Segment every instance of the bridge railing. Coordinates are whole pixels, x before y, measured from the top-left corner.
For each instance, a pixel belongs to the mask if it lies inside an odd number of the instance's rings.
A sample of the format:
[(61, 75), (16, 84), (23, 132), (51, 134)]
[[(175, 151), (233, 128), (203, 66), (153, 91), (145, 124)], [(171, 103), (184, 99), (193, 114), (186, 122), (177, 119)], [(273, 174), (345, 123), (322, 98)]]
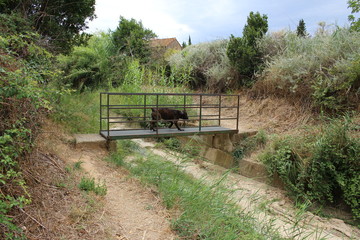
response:
[(182, 123), (181, 128), (197, 128), (199, 132), (206, 131), (206, 127), (219, 127), (223, 125), (232, 129), (238, 131), (239, 109), (240, 99), (240, 95), (211, 94), (195, 93), (126, 93), (102, 92), (100, 95), (100, 132), (106, 132), (109, 137), (111, 131), (146, 130), (147, 128), (150, 132), (150, 126), (151, 122), (156, 122), (155, 134), (159, 134), (159, 129), (168, 128), (160, 124), (172, 121), (173, 120), (151, 120), (151, 108), (168, 108), (187, 111), (189, 119), (180, 119), (178, 123)]

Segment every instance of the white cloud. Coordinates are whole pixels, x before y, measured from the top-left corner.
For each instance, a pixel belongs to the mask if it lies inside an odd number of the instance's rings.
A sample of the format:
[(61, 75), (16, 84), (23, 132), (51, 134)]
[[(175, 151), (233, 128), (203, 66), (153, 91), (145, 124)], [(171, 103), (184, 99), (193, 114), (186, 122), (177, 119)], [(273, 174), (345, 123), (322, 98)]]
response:
[(303, 18), (309, 30), (313, 30), (319, 21), (325, 21), (329, 23), (333, 23), (337, 22), (340, 26), (347, 22), (347, 15), (351, 12), (347, 8), (346, 1), (332, 0), (305, 0), (301, 1), (277, 0), (272, 1), (264, 0), (176, 0), (169, 1), (165, 0), (119, 0), (115, 1), (111, 0), (97, 0), (96, 7), (96, 13), (98, 18), (89, 23), (89, 27), (88, 32), (94, 32), (98, 30), (115, 30), (118, 24), (120, 15), (128, 19), (134, 18), (138, 21), (141, 20), (144, 26), (152, 30), (161, 38), (172, 37), (176, 37), (180, 42), (188, 40), (190, 34), (193, 42), (209, 41), (218, 38), (227, 38), (232, 34), (239, 36), (245, 23), (250, 11), (257, 12), (268, 15), (269, 29), (271, 31), (287, 28), (295, 29), (300, 19)]

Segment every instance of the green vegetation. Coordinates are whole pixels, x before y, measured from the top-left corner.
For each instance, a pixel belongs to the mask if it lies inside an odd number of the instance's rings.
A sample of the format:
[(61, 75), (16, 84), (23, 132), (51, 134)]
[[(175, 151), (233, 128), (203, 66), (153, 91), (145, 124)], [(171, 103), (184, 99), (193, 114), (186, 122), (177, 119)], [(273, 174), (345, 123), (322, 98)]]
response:
[(134, 19), (128, 20), (121, 16), (120, 18), (119, 25), (116, 30), (112, 34), (113, 42), (115, 46), (118, 51), (118, 54), (124, 54), (130, 57), (140, 59), (144, 62), (148, 61), (151, 54), (149, 47), (149, 40), (158, 36), (151, 30), (144, 28), (141, 21), (139, 23)]
[(237, 70), (240, 75), (240, 85), (250, 85), (254, 81), (253, 77), (256, 72), (260, 70), (262, 62), (261, 55), (258, 49), (257, 45), (257, 41), (263, 37), (266, 33), (268, 29), (268, 19), (266, 15), (261, 15), (259, 12), (255, 13), (251, 12), (247, 19), (247, 23), (244, 27), (242, 37), (235, 37), (231, 35), (227, 51), (227, 54), (229, 58), (231, 63)]
[[(179, 237), (186, 239), (266, 239), (282, 239), (271, 231), (271, 228), (262, 227), (250, 216), (242, 212), (231, 198), (231, 193), (218, 182), (210, 186), (201, 181), (196, 180), (190, 177), (182, 171), (180, 167), (151, 154), (146, 151), (136, 150), (133, 144), (129, 144), (128, 141), (118, 141), (119, 144), (118, 151), (131, 153), (134, 158), (131, 162), (125, 165), (133, 175), (137, 177), (143, 182), (157, 188), (164, 203), (167, 208), (182, 212), (172, 220), (172, 227), (177, 233)], [(119, 155), (114, 154), (111, 161), (118, 162)]]
[[(44, 41), (43, 43), (47, 48), (57, 52), (70, 52), (72, 45), (83, 43), (86, 38), (86, 34), (81, 34), (81, 31), (85, 30), (87, 20), (92, 20), (95, 16), (95, 0), (79, 0), (70, 2), (65, 0), (41, 1), (43, 0), (30, 0), (26, 1), (20, 0), (5, 0), (0, 3), (0, 13), (6, 13), (8, 17), (16, 14), (23, 19), (26, 19), (27, 25), (46, 38), (48, 43)], [(17, 27), (22, 27), (21, 25), (17, 25)]]
[(360, 11), (360, 1), (358, 0), (348, 0), (348, 8), (351, 8), (352, 11), (350, 12), (353, 13), (349, 15), (348, 18), (351, 23), (351, 29), (355, 31), (360, 31), (360, 18), (355, 19), (357, 18), (353, 15), (356, 13), (359, 13)]
[(260, 130), (255, 136), (251, 136), (247, 137), (237, 144), (236, 144), (235, 148), (232, 153), (232, 154), (237, 162), (244, 158), (245, 156), (261, 147), (264, 147), (268, 140), (268, 136), (266, 134), (263, 130)]
[(21, 208), (32, 201), (26, 190), (26, 185), (23, 179), (19, 166), (19, 162), (24, 160), (33, 147), (34, 142), (39, 130), (39, 124), (43, 115), (51, 108), (50, 100), (58, 94), (50, 88), (43, 90), (43, 86), (52, 79), (56, 77), (58, 73), (51, 65), (52, 54), (36, 44), (42, 38), (37, 34), (31, 31), (29, 26), (26, 21), (16, 15), (11, 16), (0, 14), (0, 25), (2, 30), (0, 33), (0, 101), (1, 105), (0, 112), (0, 239), (21, 239), (21, 231), (12, 222), (9, 212), (16, 208)]
[(345, 203), (351, 207), (355, 219), (360, 219), (360, 186), (359, 175), (360, 167), (359, 163), (360, 149), (360, 142), (355, 130), (356, 125), (352, 124), (351, 119), (347, 117), (346, 119), (340, 119), (332, 120), (328, 123), (320, 127), (315, 127), (307, 129), (304, 135), (296, 136), (280, 136), (275, 138), (260, 157), (260, 160), (265, 163), (269, 171), (272, 175), (276, 174), (280, 177), (291, 196), (299, 200), (305, 200), (323, 205), (328, 204), (336, 205)]
[(311, 38), (298, 37), (294, 32), (285, 31), (266, 35), (259, 43), (261, 51), (265, 57), (266, 66), (263, 71), (259, 79), (252, 90), (253, 93), (259, 96), (267, 96), (272, 95), (282, 97), (286, 97), (291, 101), (296, 101), (300, 100), (305, 105), (310, 105), (315, 109), (334, 113), (338, 113), (345, 110), (356, 108), (359, 102), (360, 80), (359, 69), (360, 57), (359, 53), (360, 45), (360, 33), (345, 29), (337, 28), (333, 32), (327, 33), (321, 31), (315, 36)]
[(79, 182), (79, 187), (80, 189), (85, 191), (88, 192), (92, 191), (93, 192), (97, 195), (101, 196), (105, 196), (107, 192), (107, 189), (105, 183), (96, 183), (94, 178), (90, 178), (85, 176), (83, 178), (82, 176), (80, 183)]
[(296, 29), (297, 36), (302, 37), (307, 37), (308, 35), (307, 31), (306, 33), (306, 28), (305, 23), (303, 19), (302, 19), (298, 21), (300, 22), (299, 23), (297, 27), (297, 31)]
[[(307, 35), (304, 21), (300, 20), (297, 32), (283, 31), (265, 35), (268, 29), (267, 16), (251, 12), (244, 28), (242, 38), (231, 36), (229, 40), (222, 40), (192, 45), (190, 35), (187, 47), (179, 52), (169, 52), (159, 61), (152, 58), (148, 40), (157, 35), (134, 19), (128, 20), (121, 16), (117, 30), (91, 36), (79, 33), (86, 28), (86, 22), (94, 17), (94, 0), (82, 0), (69, 3), (63, 0), (51, 1), (27, 1), (13, 0), (0, 3), (0, 190), (0, 239), (22, 239), (21, 229), (13, 224), (13, 212), (31, 202), (20, 168), (22, 162), (32, 150), (44, 116), (50, 112), (53, 119), (67, 126), (70, 133), (93, 133), (99, 130), (99, 90), (130, 93), (135, 92), (188, 92), (189, 88), (214, 92), (236, 91), (246, 86), (253, 97), (265, 97), (274, 96), (301, 104), (314, 110), (314, 116), (320, 112), (338, 118), (333, 120), (319, 120), (320, 126), (312, 127), (300, 132), (298, 136), (281, 136), (268, 140), (264, 132), (249, 138), (236, 147), (234, 155), (238, 160), (262, 146), (266, 145), (261, 159), (268, 167), (270, 173), (280, 177), (291, 195), (295, 198), (324, 205), (344, 203), (350, 207), (356, 220), (360, 218), (360, 195), (358, 126), (346, 118), (340, 117), (349, 110), (358, 111), (360, 91), (360, 43), (359, 20), (350, 14), (351, 28), (329, 29), (323, 22), (314, 36)], [(221, 187), (205, 185), (188, 177), (175, 166), (144, 152), (130, 142), (124, 142), (121, 149), (108, 159), (121, 166), (125, 165), (125, 157), (135, 152), (141, 152), (132, 166), (126, 166), (143, 181), (158, 187), (167, 207), (180, 209), (184, 213), (174, 220), (173, 226), (181, 237), (190, 238), (225, 239), (241, 238), (254, 239), (272, 238), (271, 234), (260, 229), (249, 216), (243, 214), (228, 197), (229, 193)], [(101, 195), (106, 194), (106, 186), (84, 176), (79, 185), (81, 189)], [(174, 139), (164, 139), (163, 144), (175, 150), (197, 153)], [(122, 98), (117, 99), (118, 104), (143, 104), (143, 98)], [(159, 103), (182, 105), (182, 98), (159, 98)], [(131, 119), (142, 114), (137, 110), (113, 112)], [(347, 1), (352, 14), (359, 12), (359, 0)], [(73, 166), (73, 170), (79, 169), (82, 163), (78, 162)], [(64, 53), (56, 56), (52, 53)]]
[(169, 58), (169, 63), (173, 75), (176, 82), (186, 85), (188, 85), (193, 88), (204, 88), (210, 91), (222, 92), (231, 89), (236, 85), (235, 82), (236, 74), (230, 63), (229, 59), (226, 54), (228, 42), (227, 40), (219, 40), (217, 41), (209, 42), (188, 46), (181, 53), (176, 53)]

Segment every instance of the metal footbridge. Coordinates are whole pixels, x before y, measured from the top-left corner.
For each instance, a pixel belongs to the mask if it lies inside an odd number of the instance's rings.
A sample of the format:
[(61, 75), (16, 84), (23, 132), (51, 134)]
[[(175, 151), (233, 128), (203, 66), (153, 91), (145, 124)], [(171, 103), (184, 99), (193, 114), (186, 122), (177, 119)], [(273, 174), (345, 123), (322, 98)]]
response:
[[(240, 95), (208, 94), (172, 93), (125, 93), (103, 92), (100, 95), (100, 135), (109, 140), (143, 138), (170, 137), (196, 135), (213, 134), (236, 133), (238, 132), (239, 109)], [(179, 131), (175, 126), (168, 128), (170, 120), (152, 120), (151, 115), (152, 109), (166, 108), (187, 111), (189, 119), (180, 119), (178, 123), (183, 131)], [(149, 129), (151, 122), (156, 123), (155, 131)], [(221, 125), (232, 126), (237, 126), (233, 128), (224, 127)]]

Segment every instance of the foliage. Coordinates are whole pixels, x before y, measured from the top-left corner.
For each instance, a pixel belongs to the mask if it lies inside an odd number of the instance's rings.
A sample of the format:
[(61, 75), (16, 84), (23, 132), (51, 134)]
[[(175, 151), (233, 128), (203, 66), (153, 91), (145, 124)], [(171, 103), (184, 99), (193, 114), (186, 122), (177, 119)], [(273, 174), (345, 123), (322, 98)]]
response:
[(268, 29), (268, 24), (266, 14), (261, 16), (259, 12), (255, 13), (251, 12), (247, 19), (247, 23), (244, 28), (242, 37), (235, 37), (231, 35), (229, 43), (227, 50), (227, 54), (229, 58), (231, 63), (237, 70), (241, 74), (240, 84), (245, 85), (251, 83), (251, 79), (254, 75), (260, 68), (262, 62), (260, 56), (260, 52), (258, 51), (257, 44), (258, 39), (261, 39), (266, 33)]
[(360, 31), (360, 18), (356, 18), (354, 14), (355, 13), (359, 13), (360, 11), (360, 1), (358, 0), (348, 0), (348, 8), (351, 8), (352, 11), (350, 12), (353, 13), (349, 15), (348, 18), (351, 23), (351, 29), (355, 31)]
[(79, 188), (84, 191), (89, 192), (91, 191), (95, 193), (96, 195), (105, 196), (107, 192), (107, 188), (105, 184), (106, 183), (100, 184), (101, 183), (96, 183), (94, 178), (84, 177), (82, 177), (79, 184)]
[(73, 45), (84, 41), (87, 35), (80, 32), (86, 29), (87, 20), (92, 20), (95, 16), (95, 0), (80, 0), (76, 1), (60, 0), (47, 1), (37, 0), (7, 0), (0, 5), (0, 12), (9, 14), (18, 13), (29, 22), (32, 27), (46, 39), (50, 43), (49, 47), (58, 52), (69, 52), (69, 51)]
[(220, 92), (234, 87), (235, 77), (235, 73), (226, 54), (226, 50), (228, 42), (227, 40), (218, 40), (216, 41), (196, 44), (187, 47), (180, 52), (173, 55), (169, 58), (169, 63), (173, 75), (177, 82), (184, 84), (188, 84), (193, 88), (197, 88), (204, 87), (210, 90)]
[(254, 86), (253, 92), (260, 95), (276, 95), (282, 97), (289, 97), (289, 99), (301, 99), (305, 102), (310, 102), (315, 109), (319, 109), (327, 111), (337, 111), (356, 107), (359, 100), (359, 77), (360, 39), (359, 32), (349, 31), (351, 30), (338, 28), (329, 33), (323, 32), (311, 38), (298, 37), (295, 33), (289, 31), (285, 31), (265, 36), (259, 43), (259, 45), (265, 59), (266, 65), (262, 73), (261, 77)]
[(124, 54), (131, 57), (141, 59), (142, 62), (147, 62), (149, 59), (151, 53), (148, 44), (149, 40), (156, 37), (156, 34), (152, 30), (144, 28), (144, 27), (141, 21), (138, 22), (134, 19), (128, 20), (121, 16), (120, 17), (119, 25), (116, 30), (112, 34), (113, 41), (116, 48), (119, 54)]
[(259, 148), (265, 146), (268, 137), (264, 131), (259, 131), (256, 135), (247, 137), (239, 142), (239, 143), (235, 145), (235, 149), (233, 150), (232, 154), (236, 161), (239, 161), (245, 157), (245, 156)]
[(303, 19), (302, 19), (298, 21), (300, 22), (299, 23), (297, 27), (297, 31), (296, 29), (297, 36), (302, 37), (307, 37), (308, 35), (307, 31), (306, 33), (306, 28), (305, 23)]
[(81, 91), (87, 88), (91, 88), (91, 89), (103, 86), (111, 87), (111, 79), (110, 79), (112, 64), (111, 58), (113, 54), (114, 47), (111, 40), (111, 35), (108, 33), (100, 33), (92, 36), (89, 40), (87, 45), (75, 47), (71, 54), (67, 55), (58, 55), (59, 66), (64, 72), (65, 76), (59, 84), (66, 85), (76, 88)]
[(0, 24), (2, 29), (0, 36), (0, 150), (0, 239), (22, 239), (20, 231), (12, 222), (11, 215), (15, 208), (21, 208), (26, 204), (30, 203), (30, 197), (26, 190), (26, 186), (19, 168), (19, 162), (24, 159), (31, 150), (35, 138), (36, 138), (41, 120), (41, 116), (50, 109), (49, 98), (56, 97), (56, 93), (50, 87), (45, 90), (43, 86), (47, 85), (50, 80), (57, 77), (58, 73), (51, 66), (52, 55), (37, 44), (40, 38), (38, 34), (30, 31), (30, 26), (21, 18), (17, 15), (9, 16), (4, 14), (0, 14)]
[(360, 170), (359, 160), (360, 152), (360, 140), (351, 134), (354, 126), (349, 118), (345, 116), (345, 119), (337, 119), (331, 121), (320, 129), (314, 129), (302, 137), (288, 137), (276, 140), (273, 142), (272, 146), (265, 151), (260, 158), (266, 165), (271, 174), (277, 174), (282, 180), (292, 196), (299, 199), (305, 199), (322, 204), (330, 203), (334, 204), (338, 204), (344, 201), (352, 210), (355, 219), (360, 219), (360, 180), (358, 173)]

